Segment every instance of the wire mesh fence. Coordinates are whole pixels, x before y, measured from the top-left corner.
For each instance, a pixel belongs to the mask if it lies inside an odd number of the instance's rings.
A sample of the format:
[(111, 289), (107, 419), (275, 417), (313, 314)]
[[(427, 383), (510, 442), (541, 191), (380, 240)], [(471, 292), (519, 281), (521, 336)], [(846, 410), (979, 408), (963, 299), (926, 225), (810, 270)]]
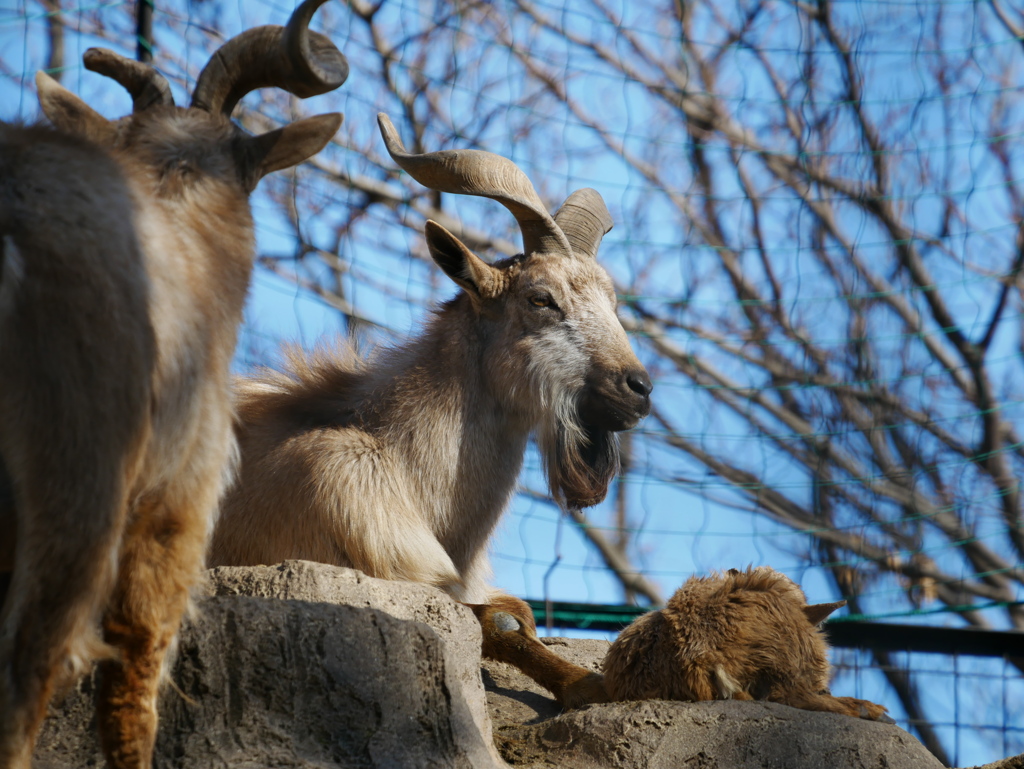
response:
[(981, 657), (959, 653), (954, 647), (939, 653), (926, 654), (907, 651), (885, 655), (881, 661), (869, 650), (835, 650), (832, 657), (836, 673), (833, 689), (869, 699), (885, 691), (894, 679), (910, 682), (930, 701), (926, 717), (903, 715), (896, 722), (912, 732), (928, 731), (943, 748), (944, 760), (953, 766), (972, 766), (980, 762), (1019, 754), (1024, 746), (1024, 729), (1017, 714), (1016, 705), (1023, 692), (1019, 668), (1007, 657)]
[[(411, 335), (432, 306), (456, 290), (431, 264), (420, 235), (426, 217), (442, 222), (488, 259), (518, 250), (515, 223), (493, 202), (430, 193), (396, 172), (376, 134), (375, 113), (388, 111), (413, 151), (472, 146), (508, 156), (527, 172), (552, 210), (577, 187), (593, 186), (605, 197), (616, 223), (599, 253), (617, 283), (623, 321), (655, 382), (654, 413), (624, 440), (624, 468), (604, 503), (586, 511), (560, 511), (548, 498), (539, 456), (530, 450), (521, 489), (493, 544), (495, 584), (530, 599), (608, 605), (659, 603), (691, 574), (761, 563), (791, 575), (815, 601), (846, 598), (851, 619), (1024, 630), (1023, 440), (1021, 230), (1024, 16), (1013, 2), (847, 0), (806, 4), (736, 2), (429, 2), (351, 2), (325, 5), (316, 22), (348, 56), (353, 74), (341, 91), (305, 104), (271, 92), (248, 96), (236, 116), (245, 128), (259, 131), (302, 113), (340, 109), (347, 121), (331, 147), (293, 175), (265, 181), (254, 201), (260, 259), (237, 357), (238, 371), (277, 362), (282, 340), (313, 346), (321, 337), (348, 335), (367, 348)], [(837, 687), (884, 703), (949, 763), (980, 762), (1021, 751), (1021, 659), (837, 651)], [(109, 117), (128, 111), (123, 95), (79, 64), (86, 47), (102, 44), (132, 56), (140, 46), (135, 2), (47, 2), (0, 7), (0, 118), (29, 120), (36, 114), (31, 77), (46, 68)], [(182, 103), (212, 45), (246, 27), (286, 19), (291, 2), (175, 1), (152, 5), (152, 30), (142, 42)]]

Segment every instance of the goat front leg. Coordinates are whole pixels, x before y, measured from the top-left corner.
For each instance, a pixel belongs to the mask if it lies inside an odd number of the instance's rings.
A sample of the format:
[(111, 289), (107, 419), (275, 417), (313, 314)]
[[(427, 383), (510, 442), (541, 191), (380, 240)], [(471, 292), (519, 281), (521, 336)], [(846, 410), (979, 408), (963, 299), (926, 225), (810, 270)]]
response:
[(800, 689), (780, 690), (771, 692), (766, 700), (806, 710), (837, 713), (852, 717), (888, 723), (895, 723), (888, 715), (885, 707), (869, 701), (850, 697), (836, 697), (827, 692), (812, 692)]
[(209, 518), (213, 511), (219, 480), (213, 477), (208, 483), (214, 491), (199, 495), (201, 502), (169, 505), (164, 499), (148, 499), (138, 506), (126, 532), (114, 595), (102, 623), (106, 642), (120, 650), (120, 658), (101, 663), (97, 708), (101, 743), (111, 767), (121, 769), (150, 767), (157, 728), (157, 698), (167, 656), (189, 603), (191, 587), (201, 578)]
[(563, 708), (574, 709), (587, 704), (609, 702), (602, 675), (567, 661), (555, 654), (537, 639), (532, 611), (524, 601), (508, 595), (498, 595), (486, 604), (468, 604), (480, 622), (483, 635), (482, 652), (484, 657), (512, 665), (551, 692)]

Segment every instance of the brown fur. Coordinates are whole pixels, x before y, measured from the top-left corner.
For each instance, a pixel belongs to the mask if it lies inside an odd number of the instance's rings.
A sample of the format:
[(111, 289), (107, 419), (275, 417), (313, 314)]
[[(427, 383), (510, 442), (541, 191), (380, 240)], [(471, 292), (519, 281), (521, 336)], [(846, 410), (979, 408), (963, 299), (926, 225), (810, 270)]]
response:
[(226, 496), (212, 543), (210, 565), (272, 564), (291, 557), (353, 567), (379, 578), (420, 581), (439, 586), (460, 599), (481, 602), (489, 597), (486, 542), (514, 493), (529, 435), (536, 432), (553, 493), (564, 505), (590, 505), (602, 500), (619, 464), (615, 431), (631, 428), (649, 410), (650, 383), (615, 315), (615, 297), (610, 279), (590, 254), (534, 253), (488, 265), (442, 228), (429, 221), (425, 232), (432, 257), (463, 290), (434, 313), (417, 339), (365, 361), (346, 348), (307, 354), (292, 349), (284, 373), (269, 371), (237, 383), (238, 437), (242, 458), (239, 480)]
[(566, 661), (552, 652), (537, 639), (535, 622), (529, 605), (517, 598), (501, 594), (485, 604), (469, 604), (482, 628), (482, 657), (513, 665), (550, 690), (560, 704), (570, 709), (584, 705), (609, 701), (602, 675)]
[(513, 598), (493, 608), (473, 607), (484, 629), (484, 655), (514, 665), (551, 691), (563, 706), (571, 708), (590, 703), (650, 699), (701, 701), (720, 699), (765, 700), (808, 710), (831, 712), (873, 720), (889, 720), (882, 706), (860, 699), (832, 696), (828, 690), (830, 669), (827, 659), (828, 645), (818, 624), (843, 603), (808, 605), (801, 589), (785, 576), (769, 568), (764, 567), (705, 577), (692, 577), (672, 596), (665, 608), (643, 615), (622, 631), (603, 659), (604, 677), (561, 659), (536, 639), (530, 606)]
[(27, 769), (36, 734), (53, 690), (102, 659), (97, 721), (104, 751), (114, 767), (149, 767), (156, 732), (158, 683), (192, 588), (201, 575), (207, 539), (234, 451), (228, 372), (252, 264), (253, 238), (247, 192), (283, 152), (315, 153), (337, 129), (338, 117), (282, 128), (271, 153), (254, 153), (252, 142), (222, 114), (158, 104), (111, 124), (53, 81), (39, 77), (41, 105), (60, 129), (0, 125), (0, 358), (0, 468), (0, 572), (9, 573), (0, 616), (0, 767)]

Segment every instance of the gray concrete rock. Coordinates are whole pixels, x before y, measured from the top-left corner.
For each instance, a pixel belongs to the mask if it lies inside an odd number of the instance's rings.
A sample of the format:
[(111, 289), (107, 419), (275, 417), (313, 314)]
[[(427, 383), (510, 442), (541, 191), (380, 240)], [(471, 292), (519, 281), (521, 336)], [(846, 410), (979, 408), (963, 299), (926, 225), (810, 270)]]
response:
[[(340, 568), (304, 561), (287, 561), (273, 566), (251, 567), (220, 567), (209, 571), (206, 592), (210, 596), (229, 596), (236, 595), (332, 604), (373, 609), (398, 620), (423, 624), (432, 630), (444, 651), (443, 677), (437, 684), (444, 689), (449, 700), (451, 726), (457, 742), (475, 755), (485, 749), (495, 761), (490, 720), (487, 715), (486, 699), (479, 668), (481, 637), (478, 623), (470, 610), (454, 601), (440, 590), (421, 584), (373, 579), (354, 569)], [(400, 696), (405, 682), (397, 680)], [(360, 660), (356, 647), (353, 659)]]
[[(506, 664), (484, 661), (484, 678), (496, 743), (504, 759), (515, 767), (563, 767), (567, 769), (825, 769), (939, 769), (943, 766), (917, 739), (898, 727), (832, 714), (814, 713), (771, 703), (727, 701), (698, 703), (656, 701), (594, 705), (563, 714), (542, 688)], [(596, 671), (607, 649), (607, 642), (570, 639), (541, 639), (563, 657)]]
[(981, 766), (974, 767), (971, 769), (1024, 769), (1024, 753), (1016, 756), (1006, 758)]
[[(471, 612), (430, 587), (372, 580), (357, 572), (294, 561), (274, 567), (214, 570), (196, 619), (184, 626), (171, 682), (160, 699), (161, 722), (154, 763), (159, 767), (441, 767), (500, 767), (492, 742), (479, 673), (479, 628)], [(37, 768), (104, 765), (95, 734), (92, 706), (93, 680), (87, 677), (58, 705), (44, 726), (34, 759)]]
[[(184, 626), (170, 686), (163, 691), (156, 766), (229, 769), (369, 767), (499, 767), (503, 758), (516, 767), (658, 768), (663, 767), (826, 769), (860, 768), (935, 769), (941, 766), (919, 742), (898, 727), (763, 703), (725, 702), (704, 703), (652, 702), (592, 706), (564, 715), (546, 692), (516, 670), (488, 661), (479, 675), (480, 632), (472, 613), (436, 590), (420, 585), (374, 580), (356, 571), (303, 562), (288, 562), (273, 567), (213, 569), (196, 617)], [(103, 766), (92, 718), (93, 679), (87, 677), (55, 707), (40, 736), (35, 769)], [(546, 639), (561, 656), (596, 670), (609, 645), (604, 641)]]

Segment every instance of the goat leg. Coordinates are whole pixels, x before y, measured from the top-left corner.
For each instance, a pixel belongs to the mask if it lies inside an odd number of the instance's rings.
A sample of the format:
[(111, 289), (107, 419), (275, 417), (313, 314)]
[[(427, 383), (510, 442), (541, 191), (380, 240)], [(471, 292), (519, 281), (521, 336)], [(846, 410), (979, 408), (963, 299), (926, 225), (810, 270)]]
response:
[(774, 691), (768, 695), (767, 700), (810, 711), (839, 713), (847, 716), (886, 723), (895, 723), (887, 714), (885, 707), (872, 702), (851, 697), (836, 697), (827, 692), (812, 692), (798, 688)]
[[(190, 590), (201, 577), (206, 542), (207, 522), (217, 499), (218, 477), (212, 474), (192, 502), (169, 504), (166, 499), (151, 498), (140, 503), (125, 535), (117, 582), (111, 603), (103, 620), (105, 640), (120, 651), (120, 658), (101, 663), (98, 703), (98, 719), (101, 742), (111, 768), (120, 769), (149, 767), (157, 729), (157, 698), (167, 656), (175, 640), (181, 618), (188, 606)], [(222, 465), (214, 462), (210, 466), (217, 472)]]
[(539, 641), (536, 635), (532, 611), (524, 601), (507, 595), (500, 595), (487, 604), (466, 604), (473, 610), (481, 625), (483, 636), (482, 651), (483, 657), (511, 664), (550, 692), (563, 708), (573, 709), (586, 704), (609, 702), (602, 675), (564, 660)]

